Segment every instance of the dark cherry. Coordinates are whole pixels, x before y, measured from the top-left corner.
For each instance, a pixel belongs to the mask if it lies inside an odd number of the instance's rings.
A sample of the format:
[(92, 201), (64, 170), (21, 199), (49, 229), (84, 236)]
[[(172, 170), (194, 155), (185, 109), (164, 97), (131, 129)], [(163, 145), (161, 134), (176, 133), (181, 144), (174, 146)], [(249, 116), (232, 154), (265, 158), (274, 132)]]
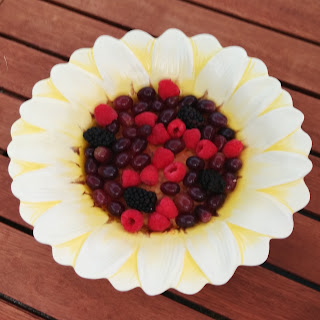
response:
[(180, 191), (180, 187), (178, 183), (168, 181), (161, 184), (160, 189), (164, 194), (173, 196), (174, 195), (178, 194)]
[(242, 165), (242, 161), (238, 158), (233, 158), (231, 159), (227, 159), (226, 163), (225, 164), (226, 169), (230, 171), (235, 172), (241, 169)]
[(214, 212), (222, 206), (224, 202), (226, 197), (225, 194), (217, 194), (209, 197), (206, 202), (206, 206), (212, 211), (210, 212)]
[(103, 206), (107, 204), (107, 196), (103, 190), (101, 189), (97, 189), (93, 191), (92, 195), (94, 202), (96, 206)]
[(170, 97), (165, 100), (165, 104), (167, 108), (174, 108), (178, 105), (179, 101), (179, 96), (172, 96), (174, 97)]
[(169, 139), (164, 145), (164, 147), (170, 150), (175, 154), (176, 154), (184, 150), (185, 148), (185, 144), (183, 140), (181, 139), (176, 138), (172, 139)]
[(200, 205), (195, 208), (195, 214), (198, 220), (204, 223), (206, 223), (210, 221), (212, 217), (212, 213), (211, 213), (210, 209), (203, 205)]
[(139, 100), (144, 101), (151, 101), (155, 99), (156, 95), (156, 93), (154, 89), (150, 87), (145, 87), (141, 89), (140, 89), (137, 94)]
[(90, 189), (95, 190), (103, 187), (103, 181), (98, 175), (94, 174), (88, 174), (86, 177), (86, 182)]
[(131, 142), (129, 138), (120, 138), (113, 144), (112, 149), (115, 153), (119, 153), (128, 150), (131, 145)]
[(189, 169), (196, 171), (200, 171), (200, 170), (204, 169), (205, 165), (205, 161), (202, 159), (196, 156), (190, 156), (186, 161), (186, 165), (187, 165)]
[(224, 176), (226, 184), (225, 191), (226, 192), (228, 193), (234, 190), (236, 186), (237, 182), (237, 180), (236, 176), (232, 173), (228, 173), (230, 172), (226, 173), (225, 178)]
[(113, 122), (106, 127), (108, 131), (114, 134), (115, 134), (119, 131), (120, 125), (119, 121), (118, 120), (114, 120)]
[(84, 169), (85, 167), (85, 172), (88, 174), (92, 174), (97, 173), (98, 170), (98, 166), (96, 161), (92, 158), (88, 158), (87, 160), (86, 158)]
[(215, 136), (215, 137), (213, 141), (216, 146), (219, 152), (220, 151), (221, 151), (226, 143), (227, 141), (227, 140), (224, 136), (220, 135), (219, 135)]
[(217, 152), (213, 157), (208, 160), (208, 167), (218, 171), (220, 171), (224, 166), (226, 158), (224, 154), (220, 152)]
[(152, 111), (156, 112), (160, 112), (165, 109), (165, 105), (162, 101), (158, 100), (156, 100), (152, 102), (151, 107), (150, 107)]
[(194, 205), (192, 198), (186, 193), (180, 193), (176, 195), (174, 199), (174, 202), (180, 214), (181, 213), (188, 213), (192, 212)]
[(84, 154), (86, 158), (92, 158), (94, 155), (94, 150), (96, 149), (89, 147), (85, 149)]
[(136, 138), (138, 134), (138, 129), (135, 127), (124, 127), (122, 131), (123, 136), (130, 139)]
[(198, 179), (198, 173), (193, 171), (189, 171), (191, 172), (188, 172), (185, 176), (183, 180), (183, 184), (187, 187), (190, 187), (196, 184)]
[(105, 179), (112, 180), (116, 178), (118, 174), (118, 168), (113, 165), (103, 165), (98, 168), (98, 173), (101, 177)]
[(219, 112), (212, 112), (208, 117), (208, 119), (209, 123), (216, 127), (225, 127), (227, 124), (227, 119), (224, 115)]
[(195, 107), (197, 105), (198, 101), (196, 97), (192, 95), (190, 95), (185, 97), (184, 97), (180, 103), (181, 107), (192, 106), (190, 107)]
[(222, 128), (218, 131), (219, 135), (220, 135), (224, 136), (228, 141), (234, 138), (235, 136), (235, 134), (234, 130), (233, 130), (229, 128)]
[(115, 164), (117, 168), (123, 168), (130, 164), (131, 159), (131, 155), (127, 152), (121, 152), (115, 156)]
[(146, 124), (138, 128), (138, 136), (142, 138), (147, 138), (152, 132), (152, 127), (150, 125)]
[(124, 111), (132, 108), (133, 102), (132, 98), (128, 96), (124, 95), (122, 96), (120, 96), (115, 99), (113, 105), (114, 103), (114, 108), (119, 111)]
[(137, 154), (142, 152), (147, 148), (148, 144), (147, 140), (139, 138), (135, 138), (132, 143), (131, 148), (132, 149), (130, 149), (132, 153)]
[(132, 108), (132, 113), (135, 115), (137, 115), (141, 113), (149, 110), (149, 103), (143, 101), (139, 101), (139, 102), (135, 104)]
[(118, 119), (121, 125), (125, 127), (129, 127), (133, 125), (134, 123), (134, 119), (132, 115), (131, 115), (127, 112), (120, 112), (118, 116)]
[(101, 146), (100, 146), (96, 148), (94, 152), (94, 157), (98, 162), (103, 163), (107, 163), (111, 162), (112, 158), (113, 158), (113, 154), (111, 150), (105, 147)]
[(203, 99), (205, 100), (200, 100), (197, 105), (198, 110), (202, 112), (209, 113), (215, 111), (215, 109), (216, 107), (214, 102), (210, 100), (207, 100)]
[(201, 137), (202, 139), (206, 139), (212, 141), (215, 135), (215, 128), (211, 125), (206, 125), (206, 126), (202, 128), (201, 133)]
[(193, 200), (199, 202), (201, 202), (205, 200), (206, 196), (206, 194), (200, 187), (194, 186), (195, 187), (191, 187), (188, 189), (188, 193)]
[(144, 153), (140, 154), (135, 155), (131, 161), (131, 165), (135, 170), (139, 171), (141, 170), (151, 163), (151, 158), (148, 154)]
[(113, 216), (120, 217), (122, 213), (125, 209), (125, 207), (121, 202), (117, 201), (110, 201), (110, 202), (107, 207), (108, 210)]
[(191, 214), (186, 214), (188, 215), (178, 215), (175, 220), (177, 225), (182, 228), (188, 228), (194, 226), (196, 223), (196, 218), (195, 216)]
[(177, 112), (173, 109), (172, 108), (170, 109), (166, 109), (161, 112), (158, 117), (158, 122), (162, 123), (166, 126), (173, 120), (177, 117), (176, 116)]
[(111, 198), (116, 199), (117, 199), (123, 195), (123, 191), (124, 191), (120, 183), (113, 181), (106, 181), (104, 185), (104, 190)]

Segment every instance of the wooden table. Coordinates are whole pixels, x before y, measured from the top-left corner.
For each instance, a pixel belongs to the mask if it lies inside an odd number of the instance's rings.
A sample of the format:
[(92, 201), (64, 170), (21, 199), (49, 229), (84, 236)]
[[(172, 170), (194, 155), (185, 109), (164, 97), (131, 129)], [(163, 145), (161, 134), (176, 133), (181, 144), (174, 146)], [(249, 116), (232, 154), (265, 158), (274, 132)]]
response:
[[(315, 0), (271, 0), (267, 1), (243, 0), (222, 0), (218, 1), (202, 0), (121, 0), (117, 1), (77, 0), (0, 0), (0, 176), (1, 180), (0, 197), (0, 299), (0, 319), (98, 319), (185, 319), (306, 319), (310, 320), (319, 319), (320, 249), (320, 102), (320, 48), (319, 25), (320, 2)], [(304, 128), (314, 141), (310, 157), (315, 167), (305, 180), (311, 190), (311, 201), (305, 209), (294, 215), (295, 225), (293, 234), (286, 240), (272, 240), (270, 255), (266, 263), (258, 267), (240, 267), (227, 285), (219, 287), (207, 285), (199, 294), (188, 296), (171, 290), (157, 297), (148, 297), (139, 289), (120, 294), (105, 280), (87, 280), (79, 278), (70, 267), (63, 267), (53, 261), (50, 248), (35, 242), (30, 226), (23, 222), (18, 213), (18, 200), (13, 197), (10, 190), (11, 181), (7, 173), (8, 159), (6, 149), (10, 139), (10, 127), (19, 116), (19, 105), (31, 96), (31, 89), (35, 82), (48, 76), (53, 65), (66, 61), (75, 48), (91, 47), (98, 36), (105, 33), (119, 38), (132, 28), (140, 28), (156, 36), (171, 26), (180, 28), (189, 36), (205, 32), (214, 34), (223, 46), (234, 45), (244, 46), (250, 56), (257, 56), (266, 63), (272, 76), (277, 77), (293, 97), (294, 105), (305, 114)]]

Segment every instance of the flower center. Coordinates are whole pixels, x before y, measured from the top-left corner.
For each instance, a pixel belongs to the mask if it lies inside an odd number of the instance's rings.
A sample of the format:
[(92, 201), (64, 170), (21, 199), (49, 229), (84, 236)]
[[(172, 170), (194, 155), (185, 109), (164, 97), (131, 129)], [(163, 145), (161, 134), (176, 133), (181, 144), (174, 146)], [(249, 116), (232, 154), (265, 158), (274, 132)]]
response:
[(162, 80), (159, 84), (158, 95), (152, 87), (146, 87), (140, 90), (134, 99), (128, 96), (118, 96), (111, 105), (103, 104), (96, 107), (94, 113), (96, 125), (84, 132), (84, 138), (89, 145), (85, 152), (85, 161), (86, 183), (91, 190), (94, 203), (121, 222), (125, 230), (130, 232), (145, 231), (165, 231), (174, 228), (188, 228), (200, 223), (206, 223), (218, 215), (217, 211), (223, 204), (228, 194), (235, 189), (237, 181), (237, 171), (243, 166), (239, 157), (243, 148), (241, 141), (235, 139), (235, 133), (227, 124), (227, 119), (216, 107), (213, 101), (193, 96), (180, 96), (180, 89), (170, 80)]

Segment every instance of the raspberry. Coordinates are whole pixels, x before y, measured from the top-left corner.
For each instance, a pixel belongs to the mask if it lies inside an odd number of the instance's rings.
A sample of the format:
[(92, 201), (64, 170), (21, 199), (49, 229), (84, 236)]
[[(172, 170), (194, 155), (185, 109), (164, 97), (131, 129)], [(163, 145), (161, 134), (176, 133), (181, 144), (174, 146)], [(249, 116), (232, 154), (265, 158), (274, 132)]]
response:
[(173, 201), (169, 197), (166, 197), (162, 198), (159, 204), (156, 208), (156, 212), (165, 216), (170, 219), (171, 219), (175, 218), (178, 214), (178, 210), (176, 206)]
[(243, 145), (242, 142), (236, 139), (231, 139), (233, 140), (228, 141), (224, 147), (222, 151), (227, 158), (233, 158), (238, 157), (241, 153), (243, 149)]
[(146, 125), (146, 124), (152, 126), (150, 127), (154, 127), (157, 119), (157, 115), (152, 112), (147, 112), (149, 111), (141, 113), (135, 117), (135, 124), (139, 126)]
[(186, 173), (186, 168), (184, 164), (180, 162), (174, 162), (170, 164), (164, 169), (164, 175), (166, 178), (168, 180), (172, 182), (178, 182), (182, 181)]
[(182, 136), (184, 133), (186, 129), (186, 127), (183, 121), (179, 119), (176, 119), (172, 121), (168, 124), (167, 130), (170, 136), (174, 138), (178, 138)]
[(158, 171), (156, 167), (152, 165), (149, 165), (145, 167), (140, 174), (140, 178), (143, 183), (147, 185), (152, 186), (158, 183), (159, 176), (158, 175)]
[(155, 152), (152, 159), (152, 164), (158, 169), (162, 169), (174, 161), (174, 154), (170, 150), (163, 147), (159, 147)]
[(170, 137), (163, 124), (164, 123), (157, 123), (153, 128), (151, 135), (148, 137), (148, 141), (152, 144), (156, 145), (159, 144), (164, 144), (168, 139), (169, 141)]
[(125, 230), (132, 233), (139, 231), (142, 228), (143, 224), (143, 217), (142, 213), (137, 210), (131, 209), (127, 209), (129, 210), (124, 211), (121, 216), (121, 222)]
[(178, 86), (173, 82), (169, 79), (164, 79), (166, 80), (161, 80), (159, 83), (158, 92), (159, 96), (164, 100), (169, 97), (178, 96), (179, 96), (180, 92), (180, 90)]
[(122, 175), (122, 186), (125, 188), (129, 187), (136, 186), (140, 183), (140, 178), (139, 174), (135, 171), (130, 169), (124, 169)]
[(196, 153), (198, 157), (206, 160), (207, 159), (208, 159), (217, 153), (217, 148), (210, 140), (204, 139), (202, 140), (200, 140), (196, 147)]
[(169, 219), (163, 215), (156, 212), (155, 212), (151, 214), (148, 221), (148, 226), (151, 231), (157, 231), (161, 232), (164, 231), (169, 228), (171, 224)]
[(194, 128), (195, 129), (190, 129), (185, 131), (183, 135), (183, 139), (185, 143), (186, 148), (193, 149), (195, 149), (199, 141), (200, 141), (201, 135), (200, 131), (198, 129)]
[(94, 111), (94, 115), (97, 122), (100, 126), (105, 126), (111, 124), (111, 122), (118, 118), (118, 115), (116, 111), (111, 107), (105, 104), (101, 104), (97, 106)]

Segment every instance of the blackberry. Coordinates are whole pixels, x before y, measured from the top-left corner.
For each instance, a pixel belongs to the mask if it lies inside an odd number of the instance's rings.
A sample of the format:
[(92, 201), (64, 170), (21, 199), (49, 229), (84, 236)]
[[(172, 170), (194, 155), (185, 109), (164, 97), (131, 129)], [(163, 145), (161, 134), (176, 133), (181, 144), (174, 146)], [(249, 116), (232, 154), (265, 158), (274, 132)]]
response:
[(205, 121), (205, 120), (201, 113), (194, 108), (190, 106), (185, 106), (180, 109), (177, 115), (177, 117), (181, 119), (185, 124), (187, 129), (196, 128), (200, 128), (204, 125)]
[(91, 147), (96, 147), (100, 146), (109, 147), (115, 142), (115, 138), (114, 134), (104, 129), (97, 127), (92, 127), (84, 132), (83, 135), (84, 139), (88, 142)]
[(157, 200), (157, 197), (155, 193), (138, 187), (130, 187), (125, 190), (124, 194), (124, 198), (128, 206), (128, 207), (141, 211), (148, 213), (150, 213), (154, 211)]
[(217, 172), (211, 169), (206, 169), (208, 170), (202, 170), (199, 175), (199, 182), (202, 188), (208, 192), (209, 194), (214, 193), (219, 194), (224, 192), (226, 184), (225, 181), (221, 175)]

